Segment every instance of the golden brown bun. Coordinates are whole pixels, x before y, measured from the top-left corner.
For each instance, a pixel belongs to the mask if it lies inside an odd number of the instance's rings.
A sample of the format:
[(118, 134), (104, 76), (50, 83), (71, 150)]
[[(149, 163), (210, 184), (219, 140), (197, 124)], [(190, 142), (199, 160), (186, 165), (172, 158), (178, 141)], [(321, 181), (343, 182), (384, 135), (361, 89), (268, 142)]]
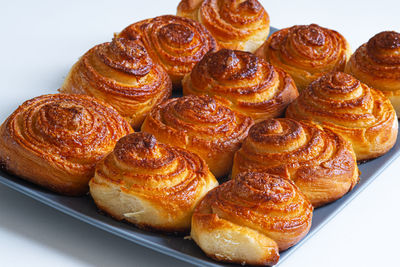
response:
[(398, 124), (396, 114), (389, 100), (379, 91), (373, 89), (362, 83), (350, 75), (340, 72), (332, 72), (327, 74), (315, 81), (305, 90), (300, 95), (294, 102), (290, 104), (286, 112), (286, 117), (302, 120), (311, 120), (339, 134), (352, 144), (358, 161), (372, 159), (385, 153), (391, 149), (396, 141), (398, 129)]
[(145, 49), (138, 40), (134, 41), (121, 38), (114, 38), (111, 43), (105, 43), (98, 45), (91, 49), (84, 55), (80, 59), (72, 68), (60, 90), (61, 92), (66, 93), (86, 94), (100, 99), (114, 107), (134, 128), (140, 128), (145, 117), (154, 106), (167, 99), (171, 93), (172, 85), (168, 75), (161, 66), (153, 63)]
[(133, 24), (125, 28), (118, 36), (129, 39), (140, 39), (143, 43), (152, 59), (156, 62), (163, 66), (171, 78), (174, 88), (180, 88), (183, 76), (191, 71), (193, 67), (208, 51), (212, 51), (216, 49), (216, 41), (204, 26), (193, 20), (171, 15), (166, 15), (144, 20)]
[(398, 116), (400, 116), (400, 33), (386, 31), (388, 32), (382, 32), (376, 35), (356, 50), (356, 51), (351, 57), (346, 67), (346, 72), (351, 74), (362, 82), (363, 82), (370, 86), (383, 92), (385, 96), (389, 98)]
[(190, 150), (203, 158), (207, 163), (212, 173), (217, 177), (221, 177), (226, 175), (230, 172), (235, 151), (239, 149), (242, 141), (247, 135), (249, 129), (253, 123), (251, 118), (232, 110), (211, 98), (207, 96), (187, 96), (180, 98), (174, 98), (167, 101), (153, 109), (143, 124), (142, 130), (154, 134), (159, 141)]
[(300, 122), (290, 119), (271, 119), (256, 124), (250, 129), (249, 134), (243, 143), (241, 149), (235, 153), (232, 175), (233, 179), (241, 172), (246, 171), (274, 173), (293, 181), (310, 201), (315, 208), (338, 199), (351, 190), (358, 182), (359, 176), (355, 154), (350, 143), (328, 129), (324, 130), (319, 126), (311, 122), (304, 121)]
[(195, 206), (204, 196), (207, 192), (219, 184), (209, 170), (205, 162), (199, 156), (186, 150), (158, 143), (153, 135), (146, 133), (134, 133), (120, 139), (111, 153), (97, 165), (94, 178), (90, 180), (90, 192), (97, 206), (102, 210), (119, 220), (125, 220), (134, 224), (141, 228), (170, 232), (184, 232), (189, 230), (191, 217)]
[(312, 219), (313, 207), (292, 181), (277, 176), (264, 173), (249, 173), (239, 174), (237, 179), (226, 182), (209, 192), (196, 208), (193, 214), (191, 236), (194, 240), (208, 256), (220, 261), (243, 264), (260, 265), (275, 265), (279, 259), (279, 251), (283, 251), (299, 242), (309, 231)]
[(88, 181), (93, 176), (96, 163), (112, 150), (117, 140), (132, 131), (130, 125), (111, 107), (88, 96), (78, 95), (56, 94), (52, 95), (44, 95), (24, 102), (0, 127), (0, 160), (6, 171), (56, 192), (67, 195), (82, 195), (88, 191)]
[(351, 54), (351, 51), (348, 43), (344, 37), (336, 31), (321, 27), (315, 24), (309, 25), (299, 25), (283, 29), (273, 33), (263, 45), (256, 51), (256, 55), (264, 58), (275, 66), (280, 67), (290, 74), (294, 80), (300, 92), (308, 86), (313, 81), (327, 72), (334, 71), (343, 71), (347, 61)]
[(221, 48), (225, 48), (253, 52), (262, 45), (267, 38), (269, 33), (269, 18), (268, 14), (260, 3), (256, 0), (204, 0), (182, 0), (179, 4), (177, 10), (177, 15), (190, 18), (198, 21), (204, 25), (211, 33), (215, 38)]
[(201, 95), (205, 94), (214, 97), (227, 106), (251, 117), (257, 122), (269, 118), (280, 116), (284, 113), (286, 106), (294, 100), (298, 96), (298, 92), (292, 78), (282, 70), (273, 66), (262, 59), (248, 52), (223, 49), (214, 53), (209, 53), (198, 63), (195, 66), (190, 74), (186, 75), (182, 82), (184, 95), (194, 94), (195, 95)]

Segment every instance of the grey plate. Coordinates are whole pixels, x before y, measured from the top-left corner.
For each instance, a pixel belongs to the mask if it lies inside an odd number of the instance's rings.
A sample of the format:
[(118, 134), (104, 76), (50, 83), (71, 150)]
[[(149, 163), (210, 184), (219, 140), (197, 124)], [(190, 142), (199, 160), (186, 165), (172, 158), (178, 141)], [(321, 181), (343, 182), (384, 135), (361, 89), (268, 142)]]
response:
[[(235, 266), (231, 265), (221, 264), (206, 257), (193, 241), (184, 239), (181, 237), (170, 236), (142, 231), (129, 224), (116, 221), (100, 213), (89, 196), (81, 197), (66, 197), (55, 194), (23, 180), (19, 178), (0, 171), (0, 183), (56, 209), (64, 213), (104, 230), (136, 243), (193, 264), (204, 266)], [(282, 253), (278, 265), (282, 262), (297, 248), (311, 237), (324, 225), (349, 203), (352, 199), (371, 183), (376, 177), (400, 155), (400, 142), (397, 142), (394, 148), (382, 157), (376, 159), (360, 165), (361, 177), (360, 183), (349, 193), (339, 200), (326, 206), (315, 210), (313, 217), (313, 223), (309, 233), (299, 244)]]

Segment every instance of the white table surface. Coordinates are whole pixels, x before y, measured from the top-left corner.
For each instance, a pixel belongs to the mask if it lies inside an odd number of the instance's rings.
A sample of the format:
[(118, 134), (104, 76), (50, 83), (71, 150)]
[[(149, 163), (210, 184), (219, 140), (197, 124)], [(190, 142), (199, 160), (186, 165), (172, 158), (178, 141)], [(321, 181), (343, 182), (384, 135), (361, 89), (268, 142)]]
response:
[[(61, 84), (70, 67), (83, 53), (96, 44), (110, 40), (115, 32), (138, 20), (163, 14), (175, 14), (177, 2), (173, 0), (87, 1), (0, 1), (0, 86), (1, 90), (0, 121), (4, 120), (20, 103), (37, 95), (54, 92)], [(137, 245), (97, 229), (0, 185), (0, 266), (184, 266), (188, 264)], [(280, 266), (398, 266), (398, 241), (400, 237), (399, 215), (400, 157), (389, 168), (318, 233), (295, 252)], [(309, 1), (290, 0), (286, 1), (261, 1), (271, 17), (271, 24), (279, 28), (300, 24), (316, 23), (339, 31), (345, 36), (354, 50), (375, 34), (383, 30), (400, 30), (400, 21), (398, 16), (400, 1), (367, 1)]]

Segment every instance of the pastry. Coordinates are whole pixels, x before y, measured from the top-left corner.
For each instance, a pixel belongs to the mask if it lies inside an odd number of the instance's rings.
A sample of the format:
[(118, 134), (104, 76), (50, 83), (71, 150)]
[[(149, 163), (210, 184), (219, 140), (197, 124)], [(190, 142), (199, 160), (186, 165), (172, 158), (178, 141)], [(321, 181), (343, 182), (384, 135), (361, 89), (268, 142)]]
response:
[(193, 20), (186, 18), (170, 15), (165, 15), (150, 19), (144, 20), (133, 24), (125, 28), (118, 36), (130, 39), (140, 39), (145, 46), (151, 58), (156, 62), (163, 66), (171, 78), (174, 88), (180, 88), (183, 76), (191, 71), (194, 65), (208, 52), (216, 49), (216, 41), (204, 26)]
[(203, 160), (195, 154), (180, 148), (158, 143), (153, 135), (141, 132), (128, 135), (120, 139), (111, 153), (97, 165), (94, 177), (89, 181), (90, 193), (98, 207), (116, 219), (130, 222), (141, 228), (166, 232), (187, 232), (190, 227), (191, 217), (195, 206), (204, 196), (210, 190), (218, 185), (218, 183)]
[(65, 93), (86, 94), (100, 99), (114, 107), (134, 128), (140, 128), (145, 116), (150, 112), (151, 108), (165, 100), (171, 95), (172, 84), (168, 75), (161, 66), (153, 63), (144, 47), (138, 40), (130, 40), (122, 38), (114, 38), (112, 42), (104, 43), (96, 46), (83, 55), (79, 60), (72, 68), (60, 90), (61, 92)]
[(117, 140), (132, 131), (130, 125), (111, 107), (91, 97), (82, 95), (55, 94), (40, 96), (25, 102), (7, 118), (0, 128), (0, 163), (6, 171), (27, 180), (56, 192), (67, 195), (82, 195), (88, 191), (88, 181), (93, 176), (96, 163), (112, 150)]
[(264, 58), (276, 67), (280, 67), (292, 76), (300, 92), (308, 86), (313, 81), (327, 72), (334, 71), (343, 71), (347, 61), (351, 54), (351, 51), (348, 43), (344, 37), (336, 31), (321, 27), (315, 24), (309, 25), (299, 25), (283, 29), (273, 33), (263, 45), (256, 51), (256, 55)]
[(305, 90), (300, 95), (295, 101), (290, 104), (286, 112), (287, 117), (299, 120), (311, 120), (322, 125), (325, 128), (330, 129), (339, 134), (351, 143), (355, 152), (358, 161), (362, 161), (372, 159), (385, 153), (391, 149), (396, 141), (398, 129), (398, 123), (395, 111), (389, 100), (379, 91), (373, 89), (362, 83), (350, 75), (340, 72), (332, 72), (327, 74), (315, 81)]
[(282, 177), (264, 173), (251, 173), (242, 173), (235, 179), (227, 182), (210, 191), (195, 209), (192, 219), (191, 237), (208, 256), (219, 261), (242, 264), (259, 265), (275, 265), (279, 259), (279, 251), (285, 250), (299, 242), (309, 231), (312, 219), (313, 207), (293, 182)]
[(190, 18), (198, 21), (204, 25), (211, 33), (215, 38), (221, 48), (225, 48), (253, 52), (262, 45), (267, 38), (269, 33), (269, 16), (261, 4), (256, 0), (182, 0), (179, 4), (177, 10), (177, 15)]
[(256, 121), (260, 121), (269, 118), (280, 116), (284, 113), (286, 106), (294, 100), (298, 96), (298, 92), (292, 78), (282, 70), (274, 67), (270, 64), (262, 59), (248, 52), (223, 49), (214, 53), (209, 53), (198, 63), (195, 66), (190, 74), (186, 75), (182, 82), (184, 95), (194, 94), (195, 95), (201, 95), (206, 94), (215, 98), (229, 107), (251, 117)]
[(256, 124), (250, 129), (248, 136), (243, 142), (242, 147), (235, 153), (232, 175), (233, 179), (241, 172), (247, 171), (272, 173), (293, 181), (314, 206), (318, 207), (338, 199), (351, 190), (358, 182), (359, 176), (355, 154), (350, 143), (329, 129), (324, 130), (321, 126), (308, 121), (296, 121), (291, 119), (284, 118), (280, 119), (269, 119)]
[(400, 116), (400, 33), (386, 31), (376, 35), (356, 50), (356, 51), (351, 57), (347, 65), (345, 71), (370, 86), (383, 92), (385, 96), (389, 98), (398, 116)]
[(160, 142), (169, 144), (187, 149), (201, 156), (207, 163), (212, 173), (219, 178), (225, 176), (230, 172), (235, 151), (239, 149), (242, 141), (247, 135), (249, 129), (253, 122), (251, 118), (234, 111), (208, 96), (185, 96), (181, 98), (174, 98), (167, 101), (153, 109), (143, 123), (142, 130), (154, 134)]

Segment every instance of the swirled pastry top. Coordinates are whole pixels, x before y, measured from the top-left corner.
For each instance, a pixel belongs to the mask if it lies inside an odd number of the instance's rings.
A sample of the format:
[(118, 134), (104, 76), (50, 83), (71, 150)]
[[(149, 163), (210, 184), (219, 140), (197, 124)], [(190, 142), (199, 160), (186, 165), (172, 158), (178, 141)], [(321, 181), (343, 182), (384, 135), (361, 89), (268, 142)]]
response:
[[(210, 166), (210, 168), (213, 172), (213, 162), (218, 163), (222, 158), (226, 158), (224, 153), (232, 154), (226, 157), (230, 158), (226, 164), (230, 167), (232, 163), (233, 154), (240, 146), (241, 142), (247, 135), (249, 129), (253, 122), (251, 118), (234, 111), (208, 96), (185, 96), (183, 97), (170, 99), (158, 106), (150, 112), (143, 125), (142, 130), (150, 132), (156, 136), (158, 140), (191, 150), (203, 157)], [(225, 170), (221, 172), (224, 174), (230, 170)], [(218, 177), (220, 173), (218, 170), (218, 174), (213, 173)]]
[(350, 48), (345, 38), (336, 31), (321, 27), (315, 24), (309, 25), (298, 25), (280, 30), (272, 34), (265, 43), (255, 54), (266, 58), (272, 65), (281, 67), (293, 77), (300, 91), (306, 87), (309, 83), (325, 73), (331, 71), (343, 71), (346, 63), (351, 54)]
[(168, 75), (161, 66), (154, 64), (142, 44), (137, 40), (130, 40), (122, 38), (114, 38), (112, 42), (104, 43), (96, 46), (87, 52), (73, 67), (62, 87), (60, 92), (71, 93), (88, 94), (104, 101), (110, 104), (135, 127), (139, 127), (145, 116), (153, 106), (161, 102), (170, 96), (172, 87), (170, 79)]
[(351, 144), (330, 130), (326, 130), (314, 123), (306, 121), (298, 121), (283, 118), (266, 120), (256, 124), (250, 129), (249, 134), (236, 154), (232, 173), (232, 177), (237, 176), (239, 172), (248, 171), (275, 173), (293, 181), (307, 197), (315, 207), (323, 205), (339, 198), (352, 189), (358, 181), (358, 170), (355, 156)]
[(219, 45), (223, 48), (234, 49), (254, 52), (265, 40), (268, 36), (269, 32), (269, 18), (268, 14), (258, 0), (247, 0), (243, 1), (233, 0), (182, 0), (179, 4), (177, 10), (177, 15), (187, 17), (198, 21), (206, 27), (216, 39)]
[(282, 70), (274, 67), (264, 60), (248, 52), (223, 49), (213, 53), (208, 53), (193, 69), (191, 73), (184, 78), (183, 83), (183, 90), (184, 94), (192, 94), (199, 95), (206, 94), (212, 96), (233, 109), (252, 117), (256, 121), (278, 116), (282, 114), (286, 106), (296, 98), (298, 94), (295, 84), (291, 77)]
[[(88, 96), (63, 94), (55, 94), (53, 95), (44, 95), (24, 102), (1, 126), (2, 150), (1, 155), (11, 159), (5, 164), (9, 166), (11, 171), (40, 184), (44, 184), (59, 192), (72, 194), (81, 193), (87, 187), (87, 183), (94, 170), (95, 164), (107, 154), (114, 146), (118, 139), (133, 131), (128, 123), (111, 107)], [(26, 167), (16, 162), (28, 162), (29, 169), (21, 170)], [(42, 177), (51, 176), (47, 181), (42, 181)], [(78, 184), (80, 188), (75, 188), (73, 184)], [(30, 177), (36, 174), (40, 177)], [(76, 182), (74, 177), (78, 177)]]
[(346, 72), (350, 73), (362, 81), (376, 89), (382, 90), (387, 93), (400, 90), (400, 33), (390, 31), (386, 31), (377, 34), (366, 43), (359, 47), (352, 56), (346, 68)]
[(179, 83), (182, 77), (186, 74), (190, 72), (193, 67), (208, 51), (216, 49), (216, 43), (214, 39), (205, 27), (199, 23), (193, 20), (181, 17), (169, 15), (165, 15), (145, 20), (133, 24), (125, 28), (118, 36), (129, 39), (140, 39), (143, 43), (152, 59), (156, 62), (162, 65), (170, 76), (174, 84)]
[[(279, 258), (279, 252), (293, 246), (306, 235), (311, 225), (313, 207), (292, 181), (277, 176), (264, 173), (250, 173), (241, 173), (236, 179), (227, 182), (210, 191), (200, 203), (195, 210), (192, 221), (192, 237), (208, 255), (219, 260), (231, 262), (255, 264), (260, 265), (271, 265), (276, 264)], [(242, 251), (246, 249), (241, 247), (256, 247), (248, 253), (229, 253), (238, 250)], [(263, 251), (261, 257), (252, 257), (258, 249), (258, 244)], [(207, 244), (202, 242), (209, 233), (214, 237), (207, 239), (211, 243)], [(211, 245), (218, 242), (220, 247)], [(220, 235), (222, 240), (217, 240)]]
[(315, 81), (305, 90), (300, 95), (288, 108), (286, 112), (287, 117), (298, 119), (305, 119), (312, 120), (326, 127), (331, 129), (340, 134), (346, 139), (352, 143), (357, 156), (357, 160), (361, 160), (373, 158), (386, 152), (393, 146), (396, 139), (398, 129), (397, 118), (394, 110), (388, 99), (381, 93), (373, 89), (362, 83), (350, 75), (340, 72), (332, 72), (327, 74)]
[[(199, 156), (186, 150), (164, 144), (158, 143), (154, 136), (148, 133), (141, 132), (128, 135), (119, 140), (114, 149), (96, 168), (95, 177), (90, 181), (91, 192), (97, 204), (103, 209), (118, 219), (125, 219), (143, 227), (148, 227), (159, 230), (174, 231), (188, 230), (190, 223), (190, 218), (195, 205), (209, 190), (218, 184), (214, 177), (209, 171), (207, 165)], [(108, 195), (103, 192), (117, 192), (126, 196), (125, 199), (136, 199), (139, 204), (135, 206), (123, 201), (117, 205), (113, 205), (116, 199), (108, 199)], [(107, 191), (101, 186), (108, 188), (112, 191)], [(135, 208), (139, 210), (129, 210)]]
[(396, 78), (400, 77), (400, 33), (392, 31), (386, 31), (378, 34), (371, 38), (368, 42), (357, 49), (354, 55), (354, 59), (362, 70), (369, 73), (374, 74), (378, 77), (392, 77)]

